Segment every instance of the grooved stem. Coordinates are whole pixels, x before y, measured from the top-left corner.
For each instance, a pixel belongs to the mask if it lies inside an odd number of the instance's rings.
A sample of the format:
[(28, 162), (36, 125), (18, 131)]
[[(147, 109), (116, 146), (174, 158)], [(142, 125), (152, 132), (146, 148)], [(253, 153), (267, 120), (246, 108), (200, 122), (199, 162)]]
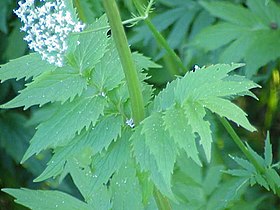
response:
[(112, 32), (113, 38), (120, 58), (121, 62), (125, 75), (128, 88), (131, 101), (131, 105), (133, 118), (135, 125), (139, 124), (143, 120), (145, 116), (144, 107), (143, 96), (141, 90), (141, 85), (138, 76), (135, 64), (133, 60), (131, 52), (128, 43), (122, 23), (118, 8), (115, 0), (103, 0), (104, 7), (107, 15)]

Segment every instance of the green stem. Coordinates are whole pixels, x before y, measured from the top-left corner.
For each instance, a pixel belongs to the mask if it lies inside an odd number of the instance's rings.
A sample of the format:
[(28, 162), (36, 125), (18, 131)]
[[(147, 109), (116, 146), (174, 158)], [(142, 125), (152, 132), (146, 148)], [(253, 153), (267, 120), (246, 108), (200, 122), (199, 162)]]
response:
[[(182, 62), (182, 61), (179, 57), (169, 45), (165, 38), (162, 35), (156, 28), (149, 18), (150, 17), (148, 17), (144, 19), (144, 20), (146, 24), (154, 36), (159, 45), (164, 48), (169, 55), (174, 61), (182, 71), (184, 73), (188, 71)], [(141, 16), (145, 16), (145, 12), (143, 10), (141, 4), (137, 1), (139, 0), (134, 0), (134, 3), (137, 9), (137, 10)], [(173, 71), (169, 73), (173, 73), (176, 72), (176, 75), (180, 75), (182, 73), (177, 69), (174, 70), (171, 70)]]
[(162, 195), (157, 189), (154, 189), (154, 192), (153, 192), (155, 200), (157, 204), (158, 209), (161, 210), (170, 210), (172, 209), (169, 202), (167, 198)]
[[(110, 24), (113, 36), (123, 68), (125, 75), (128, 87), (131, 100), (132, 110), (134, 122), (136, 125), (145, 118), (143, 98), (140, 86), (140, 81), (139, 81), (136, 69), (131, 53), (121, 20), (121, 18), (115, 0), (103, 0), (104, 7)], [(170, 205), (168, 199), (163, 196), (158, 190), (155, 190), (156, 195), (155, 198), (159, 206), (158, 206), (160, 210), (171, 210)]]
[(221, 122), (225, 128), (236, 144), (247, 158), (254, 166), (260, 173), (265, 173), (265, 171), (263, 167), (258, 163), (248, 150), (242, 141), (232, 127), (229, 123), (225, 118), (219, 118)]
[(115, 0), (103, 0), (104, 7), (110, 24), (113, 36), (115, 43), (120, 59), (125, 75), (128, 88), (131, 101), (132, 113), (134, 122), (137, 126), (145, 117), (143, 97), (141, 90), (141, 85), (138, 76), (135, 64), (133, 60), (131, 52), (128, 43), (122, 23), (118, 8)]

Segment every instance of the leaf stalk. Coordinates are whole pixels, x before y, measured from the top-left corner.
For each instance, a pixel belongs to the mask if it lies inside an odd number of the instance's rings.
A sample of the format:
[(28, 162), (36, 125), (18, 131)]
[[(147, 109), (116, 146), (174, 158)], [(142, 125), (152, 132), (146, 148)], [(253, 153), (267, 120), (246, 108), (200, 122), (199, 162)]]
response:
[(232, 138), (233, 140), (243, 153), (246, 157), (254, 166), (260, 173), (265, 173), (265, 169), (260, 165), (250, 153), (242, 141), (232, 127), (226, 119), (224, 118), (219, 117), (220, 120), (222, 124), (225, 128), (228, 133)]

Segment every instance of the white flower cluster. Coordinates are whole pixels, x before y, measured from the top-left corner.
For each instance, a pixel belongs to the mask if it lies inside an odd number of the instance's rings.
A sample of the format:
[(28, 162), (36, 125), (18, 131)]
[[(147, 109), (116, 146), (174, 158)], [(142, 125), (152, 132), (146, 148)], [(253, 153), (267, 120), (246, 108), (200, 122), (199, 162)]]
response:
[(73, 19), (71, 13), (66, 10), (66, 6), (64, 0), (52, 0), (54, 1), (41, 0), (39, 1), (45, 3), (41, 6), (36, 7), (36, 0), (28, 0), (24, 1), (19, 1), (19, 8), (13, 12), (20, 18), (23, 23), (21, 30), (27, 33), (24, 39), (28, 42), (29, 48), (39, 53), (42, 57), (42, 59), (47, 61), (50, 63), (60, 67), (64, 65), (64, 55), (68, 48), (67, 37), (72, 32), (81, 32), (84, 28), (85, 25), (78, 21)]

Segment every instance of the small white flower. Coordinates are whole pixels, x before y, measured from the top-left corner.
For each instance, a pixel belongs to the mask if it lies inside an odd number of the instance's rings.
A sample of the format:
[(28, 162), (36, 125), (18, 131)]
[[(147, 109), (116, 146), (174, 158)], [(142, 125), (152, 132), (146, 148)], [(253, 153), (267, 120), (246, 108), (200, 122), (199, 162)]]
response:
[(133, 119), (131, 118), (132, 119), (127, 119), (126, 122), (126, 124), (132, 128), (136, 127), (135, 126)]
[(73, 18), (70, 12), (65, 10), (67, 9), (64, 0), (54, 0), (50, 1), (46, 0), (40, 0), (40, 2), (43, 2), (42, 6), (35, 7), (39, 0), (22, 0), (18, 2), (19, 8), (13, 12), (20, 18), (23, 24), (20, 30), (27, 33), (24, 40), (28, 42), (29, 48), (39, 53), (42, 57), (42, 59), (47, 61), (50, 63), (60, 67), (64, 65), (64, 56), (68, 48), (67, 37), (72, 32), (80, 32), (84, 29), (85, 25)]

